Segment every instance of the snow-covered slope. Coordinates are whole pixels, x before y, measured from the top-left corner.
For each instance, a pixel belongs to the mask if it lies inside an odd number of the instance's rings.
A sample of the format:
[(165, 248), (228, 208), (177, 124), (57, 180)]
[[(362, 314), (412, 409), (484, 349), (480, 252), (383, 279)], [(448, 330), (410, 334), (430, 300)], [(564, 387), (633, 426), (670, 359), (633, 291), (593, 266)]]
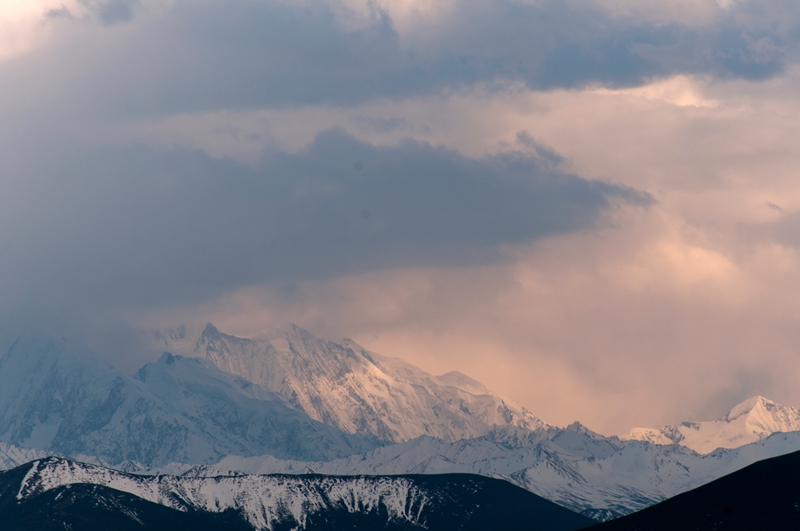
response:
[(543, 422), (524, 409), (494, 394), (478, 382), (456, 372), (433, 376), (406, 362), (367, 351), (352, 341), (346, 340), (340, 344), (317, 337), (295, 326), (279, 327), (249, 340), (221, 333), (209, 323), (188, 353), (186, 332), (169, 331), (157, 334), (160, 344), (170, 350), (206, 359), (227, 372), (241, 376), (287, 398), (291, 404), (315, 419), (347, 432), (374, 436), (387, 441), (402, 441), (425, 435), (454, 440), (484, 435), (496, 425), (508, 425), (534, 429), (545, 426)]
[(266, 390), (242, 378), (222, 371), (208, 361), (194, 358), (186, 358), (165, 353), (157, 363), (147, 364), (134, 377), (144, 383), (151, 392), (178, 412), (182, 418), (189, 419), (201, 428), (207, 439), (211, 439), (228, 454), (236, 446), (242, 446), (251, 455), (259, 453), (258, 448), (270, 448), (269, 453), (277, 457), (301, 459), (303, 455), (317, 454), (329, 458), (344, 456), (372, 449), (380, 443), (375, 439), (345, 433), (335, 428), (309, 418), (306, 414), (291, 407), (281, 395)]
[(208, 362), (165, 355), (156, 363), (144, 367), (135, 379), (124, 376), (98, 356), (58, 339), (31, 336), (19, 339), (0, 362), (0, 441), (22, 447), (45, 449), (55, 454), (78, 457), (85, 455), (95, 456), (104, 462), (117, 463), (127, 460), (159, 465), (171, 462), (209, 463), (233, 453), (248, 455), (272, 454), (282, 458), (331, 459), (375, 448), (376, 442), (348, 434), (314, 420), (287, 404), (283, 398), (220, 370)]
[(238, 476), (216, 477), (136, 476), (97, 466), (52, 458), (34, 462), (23, 480), (16, 498), (22, 500), (61, 486), (71, 484), (91, 484), (107, 486), (159, 504), (181, 510), (199, 510), (221, 512), (230, 509), (242, 511), (251, 525), (258, 529), (271, 529), (287, 519), (302, 523), (309, 513), (317, 512), (333, 501), (349, 507), (351, 511), (383, 504), (388, 510), (391, 517), (418, 523), (417, 516), (425, 502), (424, 495), (408, 480), (384, 478), (363, 478), (351, 479), (291, 476)]
[[(502, 529), (518, 528), (535, 520), (542, 531), (570, 531), (584, 527), (591, 522), (578, 515), (505, 482), (474, 476), (415, 477), (328, 477), (316, 475), (294, 476), (255, 476), (249, 475), (209, 477), (137, 476), (101, 467), (50, 457), (24, 466), (28, 468), (17, 485), (15, 497), (20, 503), (66, 485), (98, 485), (133, 495), (144, 500), (182, 511), (239, 514), (256, 530), (365, 528), (365, 521), (347, 520), (345, 515), (372, 516), (370, 529), (443, 530), (455, 529), (482, 530), (490, 526)], [(23, 469), (5, 474), (18, 478)], [(322, 521), (323, 525), (311, 525), (314, 520)]]
[(545, 498), (588, 516), (606, 518), (631, 513), (761, 460), (800, 449), (800, 432), (781, 433), (736, 449), (721, 449), (704, 456), (678, 445), (656, 445), (641, 441), (630, 442), (599, 436), (576, 424), (568, 427), (532, 436), (530, 444), (508, 444), (508, 438), (494, 433), (481, 438), (451, 442), (425, 437), (377, 449), (366, 454), (323, 463), (283, 461), (268, 456), (245, 458), (230, 456), (206, 470), (198, 468), (190, 472), (197, 475), (216, 474), (223, 470), (251, 473), (302, 473), (308, 469), (327, 474), (471, 473), (504, 478)]
[(778, 404), (761, 396), (755, 396), (737, 405), (723, 418), (711, 421), (699, 422), (684, 422), (679, 426), (668, 426), (662, 429), (634, 428), (626, 439), (647, 441), (656, 444), (679, 444), (703, 454), (708, 453), (718, 448), (734, 448), (763, 439), (773, 434), (800, 430), (800, 410)]

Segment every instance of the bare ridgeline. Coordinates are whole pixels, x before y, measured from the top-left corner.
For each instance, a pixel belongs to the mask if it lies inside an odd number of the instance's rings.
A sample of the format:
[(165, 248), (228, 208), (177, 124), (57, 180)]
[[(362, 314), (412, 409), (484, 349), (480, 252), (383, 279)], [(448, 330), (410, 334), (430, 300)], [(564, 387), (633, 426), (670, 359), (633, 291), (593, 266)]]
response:
[[(0, 466), (0, 518), (13, 528), (108, 529), (478, 529), (577, 529), (639, 511), (604, 525), (611, 529), (750, 529), (715, 525), (743, 525), (766, 511), (748, 511), (745, 494), (759, 485), (748, 465), (800, 449), (800, 411), (757, 397), (738, 404), (723, 419), (656, 429), (634, 429), (626, 439), (599, 435), (576, 423), (564, 428), (547, 425), (525, 409), (499, 397), (475, 380), (456, 372), (435, 377), (406, 362), (369, 352), (350, 340), (331, 342), (294, 326), (279, 327), (251, 339), (225, 335), (210, 324), (196, 336), (182, 329), (152, 332), (149, 337), (166, 352), (157, 362), (146, 365), (131, 379), (96, 355), (58, 338), (22, 336), (0, 362)], [(778, 529), (799, 516), (800, 490), (783, 474), (750, 499), (770, 508), (771, 529)], [(665, 519), (663, 508), (679, 502), (688, 508), (685, 522)], [(787, 456), (783, 466), (758, 464), (760, 471), (791, 470), (798, 459)], [(776, 490), (783, 494), (764, 498), (764, 493)]]

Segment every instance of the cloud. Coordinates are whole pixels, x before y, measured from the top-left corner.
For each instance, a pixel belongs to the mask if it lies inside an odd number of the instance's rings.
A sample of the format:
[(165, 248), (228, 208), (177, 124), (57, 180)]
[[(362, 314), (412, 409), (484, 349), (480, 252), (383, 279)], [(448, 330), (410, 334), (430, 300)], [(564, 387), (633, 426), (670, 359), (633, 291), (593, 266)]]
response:
[(215, 297), (223, 291), (261, 282), (295, 281), (405, 266), (490, 263), (501, 259), (500, 247), (594, 226), (613, 203), (649, 204), (647, 194), (552, 170), (549, 162), (519, 153), (507, 153), (476, 159), (410, 139), (388, 148), (357, 141), (340, 129), (321, 133), (309, 147), (295, 154), (278, 151), (267, 155), (259, 168), (245, 167), (229, 159), (212, 159), (200, 152), (180, 149), (159, 152), (143, 146), (88, 148), (54, 141), (36, 159), (6, 153), (4, 173), (18, 175), (2, 199), (5, 251), (0, 259), (5, 306), (19, 299), (57, 300), (74, 304), (154, 306)]
[(784, 209), (777, 204), (774, 203), (770, 201), (767, 201), (766, 204), (767, 207), (775, 211), (781, 213), (785, 213)]
[(137, 2), (134, 0), (109, 0), (99, 4), (95, 8), (98, 18), (106, 25), (112, 25), (118, 23), (131, 21), (134, 17), (133, 6)]
[[(58, 30), (48, 46), (20, 61), (3, 65), (3, 78), (15, 80), (13, 86), (38, 85), (37, 91), (82, 115), (121, 116), (158, 115), (212, 110), (313, 105), (350, 105), (382, 98), (402, 99), (483, 84), (503, 89), (508, 83), (522, 82), (534, 90), (582, 87), (595, 84), (611, 87), (636, 86), (652, 78), (682, 74), (700, 74), (723, 78), (764, 79), (775, 75), (796, 59), (798, 7), (791, 3), (760, 9), (749, 1), (721, 10), (706, 25), (694, 26), (681, 22), (659, 22), (616, 14), (593, 3), (546, 0), (539, 2), (461, 0), (452, 5), (446, 16), (418, 20), (400, 35), (389, 12), (376, 8), (358, 26), (343, 24), (331, 4), (248, 0), (210, 1), (178, 0), (157, 8), (133, 10), (131, 2), (116, 0), (93, 6), (104, 24), (135, 19), (126, 25), (96, 27), (83, 19), (62, 18), (48, 22)], [(41, 86), (43, 74), (50, 80), (50, 86)]]
[(794, 294), (800, 283), (798, 252), (766, 246), (740, 261), (708, 242), (703, 247), (665, 215), (663, 204), (648, 209), (628, 208), (623, 225), (566, 234), (515, 247), (516, 260), (487, 266), (407, 268), (297, 283), (289, 290), (277, 283), (231, 292), (212, 305), (147, 315), (146, 324), (160, 327), (165, 322), (198, 321), (200, 316), (235, 334), (256, 334), (270, 324), (293, 321), (332, 338), (341, 330), (367, 347), (386, 355), (402, 357), (437, 375), (457, 368), (531, 409), (546, 420), (563, 426), (577, 419), (604, 433), (626, 434), (633, 426), (657, 426), (689, 420), (707, 420), (719, 417), (740, 401), (759, 393), (789, 405), (798, 404), (796, 346), (800, 333), (796, 320), (798, 305)]
[[(595, 419), (596, 425), (625, 432), (639, 418), (652, 425), (683, 420), (688, 407), (713, 408), (743, 391), (796, 399), (796, 303), (791, 296), (797, 280), (796, 120), (797, 2), (687, 2), (459, 0), (400, 10), (393, 3), (350, 1), (192, 0), (74, 1), (44, 22), (25, 11), (34, 33), (9, 39), (0, 67), (0, 336), (30, 323), (67, 333), (83, 330), (103, 352), (135, 352), (136, 339), (127, 328), (133, 314), (151, 322), (212, 319), (234, 333), (249, 333), (268, 320), (293, 320), (331, 334), (341, 332), (440, 372), (456, 369), (472, 374), (556, 422)], [(640, 190), (658, 191), (658, 204)]]

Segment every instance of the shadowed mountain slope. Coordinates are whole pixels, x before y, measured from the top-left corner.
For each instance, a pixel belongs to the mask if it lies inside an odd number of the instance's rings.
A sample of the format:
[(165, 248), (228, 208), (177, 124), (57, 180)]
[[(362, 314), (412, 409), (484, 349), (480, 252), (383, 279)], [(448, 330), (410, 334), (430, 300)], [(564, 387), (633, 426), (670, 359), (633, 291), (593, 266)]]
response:
[(667, 531), (682, 530), (705, 531), (768, 531), (800, 529), (800, 451), (759, 462), (688, 492), (679, 495), (636, 513), (592, 527), (591, 531)]

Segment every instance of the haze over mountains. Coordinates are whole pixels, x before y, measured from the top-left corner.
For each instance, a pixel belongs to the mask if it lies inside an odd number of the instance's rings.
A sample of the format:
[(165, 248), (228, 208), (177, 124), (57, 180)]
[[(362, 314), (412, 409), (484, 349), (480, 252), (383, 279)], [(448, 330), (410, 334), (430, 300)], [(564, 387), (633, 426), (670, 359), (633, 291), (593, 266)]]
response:
[(800, 449), (799, 412), (757, 396), (736, 406), (722, 419), (656, 430), (635, 430), (630, 438), (607, 437), (593, 432), (577, 422), (564, 428), (548, 425), (521, 407), (498, 396), (479, 383), (457, 372), (435, 377), (406, 362), (369, 352), (352, 341), (331, 342), (294, 326), (281, 327), (254, 338), (240, 338), (222, 333), (209, 323), (195, 338), (180, 328), (150, 335), (167, 352), (128, 378), (98, 356), (59, 339), (34, 336), (20, 338), (0, 362), (0, 466), (5, 469), (52, 454), (110, 466), (128, 472), (189, 474), (194, 477), (246, 474), (304, 474), (310, 470), (331, 476), (466, 473), (501, 478), (581, 514), (602, 520), (634, 512), (766, 458)]
[(132, 378), (123, 375), (98, 356), (59, 339), (25, 336), (14, 344), (0, 363), (0, 441), (23, 447), (43, 449), (63, 455), (96, 457), (113, 464), (129, 460), (160, 466), (171, 461), (190, 463), (210, 463), (237, 452), (247, 455), (268, 454), (288, 458), (330, 459), (368, 450), (379, 444), (376, 440), (346, 433), (310, 418), (290, 406), (284, 398), (220, 370), (208, 362), (165, 354), (157, 363), (148, 364)]

